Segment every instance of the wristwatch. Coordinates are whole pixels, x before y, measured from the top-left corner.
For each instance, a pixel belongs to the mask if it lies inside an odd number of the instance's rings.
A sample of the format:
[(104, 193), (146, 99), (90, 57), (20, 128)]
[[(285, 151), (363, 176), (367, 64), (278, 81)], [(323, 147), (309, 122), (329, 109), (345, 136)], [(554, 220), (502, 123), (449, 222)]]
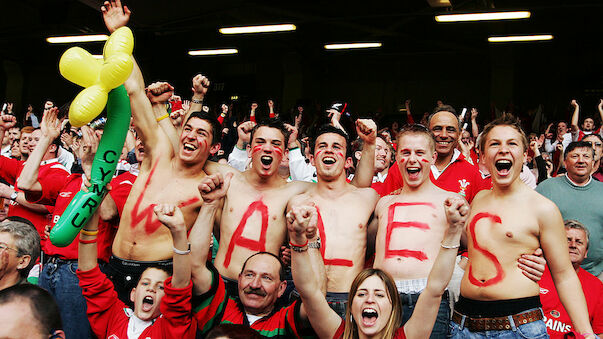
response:
[(15, 191), (10, 195), (9, 199), (13, 201), (16, 201), (18, 194), (18, 193), (19, 192)]
[(321, 248), (321, 242), (319, 236), (316, 241), (308, 244), (308, 248), (312, 248), (319, 249)]

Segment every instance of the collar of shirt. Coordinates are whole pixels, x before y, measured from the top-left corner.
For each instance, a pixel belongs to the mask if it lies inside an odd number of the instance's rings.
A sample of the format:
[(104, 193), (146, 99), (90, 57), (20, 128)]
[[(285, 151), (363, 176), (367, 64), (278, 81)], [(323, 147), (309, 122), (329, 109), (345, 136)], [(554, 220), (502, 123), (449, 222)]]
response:
[(453, 155), (451, 159), (451, 160), (442, 171), (439, 171), (435, 164), (431, 166), (431, 170), (434, 177), (437, 180), (440, 175), (453, 163), (460, 158), (461, 154), (462, 153), (455, 148), (453, 151)]
[(589, 180), (585, 183), (586, 184), (580, 185), (571, 180), (571, 179), (566, 172), (565, 176), (566, 178), (570, 183), (571, 184), (576, 187), (584, 187), (590, 184), (592, 180), (592, 176), (589, 176)]
[(58, 162), (58, 158), (53, 158), (51, 159), (45, 160), (40, 163), (40, 167), (41, 166), (51, 163), (56, 162)]

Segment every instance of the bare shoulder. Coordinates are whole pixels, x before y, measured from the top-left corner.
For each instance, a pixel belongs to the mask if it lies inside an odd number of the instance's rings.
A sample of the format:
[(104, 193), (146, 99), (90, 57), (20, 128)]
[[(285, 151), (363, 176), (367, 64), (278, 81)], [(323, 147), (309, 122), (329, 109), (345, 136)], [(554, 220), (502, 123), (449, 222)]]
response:
[(397, 201), (401, 197), (398, 195), (389, 195), (382, 197), (379, 199), (375, 208), (375, 214), (379, 214), (382, 210), (386, 208), (393, 203)]
[(228, 165), (219, 164), (219, 163), (212, 161), (207, 160), (204, 167), (205, 172), (209, 175), (220, 173), (223, 175), (227, 174), (227, 173), (231, 172), (235, 174), (242, 173)]
[(290, 207), (294, 205), (302, 205), (308, 203), (312, 201), (311, 196), (309, 193), (300, 193), (302, 194), (293, 195), (288, 201), (288, 206)]
[(379, 200), (379, 196), (375, 190), (369, 187), (370, 188), (357, 188), (355, 187), (356, 194), (366, 201), (370, 201), (374, 204), (375, 203)]
[(556, 217), (561, 215), (559, 210), (556, 204), (552, 201), (535, 191), (530, 189), (530, 193), (526, 194), (525, 200), (530, 202), (530, 206), (534, 209), (540, 221), (541, 220), (548, 220), (551, 218)]
[(307, 192), (315, 186), (316, 184), (311, 182), (301, 181), (291, 181), (286, 184), (287, 189), (293, 191), (294, 194), (299, 194)]
[(481, 190), (475, 195), (471, 203), (472, 206), (478, 204), (489, 197), (492, 191), (490, 190)]

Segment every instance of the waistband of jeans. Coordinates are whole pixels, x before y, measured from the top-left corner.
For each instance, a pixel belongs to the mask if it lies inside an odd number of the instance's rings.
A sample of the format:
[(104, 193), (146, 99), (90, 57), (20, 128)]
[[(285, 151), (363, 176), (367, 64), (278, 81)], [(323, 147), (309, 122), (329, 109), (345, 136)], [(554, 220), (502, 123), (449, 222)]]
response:
[(114, 268), (120, 270), (126, 270), (124, 271), (132, 270), (137, 271), (151, 267), (157, 267), (157, 266), (170, 268), (174, 265), (172, 259), (163, 260), (159, 261), (137, 261), (125, 259), (120, 258), (112, 255), (109, 260), (109, 264)]
[(517, 314), (533, 309), (540, 308), (542, 307), (539, 296), (534, 296), (514, 299), (510, 299), (490, 301), (483, 301), (466, 298), (461, 295), (458, 302), (455, 305), (455, 310), (463, 315), (473, 318), (478, 318), (499, 317)]

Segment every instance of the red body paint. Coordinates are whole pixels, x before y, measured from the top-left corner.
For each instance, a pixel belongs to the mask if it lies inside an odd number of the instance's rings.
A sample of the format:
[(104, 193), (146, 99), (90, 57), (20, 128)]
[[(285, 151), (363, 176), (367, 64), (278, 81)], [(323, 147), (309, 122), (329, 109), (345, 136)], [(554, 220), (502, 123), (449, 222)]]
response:
[(423, 251), (406, 249), (394, 250), (390, 249), (391, 236), (394, 229), (397, 228), (417, 228), (423, 230), (430, 230), (429, 224), (415, 221), (408, 221), (404, 222), (394, 221), (395, 211), (397, 207), (416, 206), (426, 206), (435, 209), (434, 204), (427, 202), (410, 202), (408, 203), (395, 203), (389, 206), (388, 213), (388, 221), (386, 230), (385, 251), (384, 256), (385, 258), (400, 257), (408, 257), (423, 261), (428, 259), (427, 255)]
[(343, 160), (345, 158), (344, 154), (341, 152), (336, 152), (337, 156), (338, 154)]
[(468, 278), (471, 283), (476, 286), (481, 287), (489, 286), (500, 282), (504, 277), (504, 271), (500, 263), (494, 254), (480, 247), (476, 239), (475, 230), (476, 222), (484, 218), (491, 219), (493, 223), (501, 224), (501, 218), (497, 215), (482, 212), (475, 215), (471, 222), (469, 226), (469, 230), (471, 235), (474, 248), (485, 256), (492, 261), (495, 266), (496, 270), (496, 276), (483, 282), (477, 279), (473, 276), (472, 269), (473, 264), (469, 266)]
[(430, 162), (426, 159), (419, 159), (423, 162), (428, 163)]
[(257, 145), (255, 146), (254, 146), (252, 150), (252, 154), (256, 154), (258, 152), (262, 151), (262, 147), (261, 145)]
[[(137, 200), (131, 212), (131, 220), (130, 225), (133, 229), (142, 221), (144, 220), (144, 228), (147, 235), (153, 233), (161, 226), (161, 222), (156, 217), (154, 211), (154, 206), (157, 204), (150, 204), (140, 211), (139, 211), (141, 202), (144, 198), (146, 191), (159, 161), (159, 158), (153, 166), (142, 191)], [(199, 201), (200, 197), (194, 197), (178, 204), (178, 207), (182, 207), (190, 205)]]
[[(224, 267), (227, 269), (231, 261), (231, 257), (235, 246), (240, 246), (256, 252), (260, 252), (265, 251), (266, 243), (266, 234), (267, 232), (269, 215), (268, 208), (260, 199), (250, 204), (249, 206), (243, 215), (240, 222), (232, 236), (225, 256)], [(260, 239), (256, 240), (243, 237), (242, 234), (245, 227), (250, 216), (257, 211), (261, 214), (262, 221), (261, 226)]]
[(318, 213), (317, 227), (318, 226), (321, 243), (321, 247), (320, 249), (325, 265), (353, 267), (353, 261), (351, 260), (336, 258), (329, 259), (325, 258), (325, 250), (327, 243), (327, 239), (321, 214), (317, 206), (316, 208)]
[(274, 153), (278, 154), (281, 158), (283, 154), (283, 153), (282, 149), (278, 147), (274, 147)]

